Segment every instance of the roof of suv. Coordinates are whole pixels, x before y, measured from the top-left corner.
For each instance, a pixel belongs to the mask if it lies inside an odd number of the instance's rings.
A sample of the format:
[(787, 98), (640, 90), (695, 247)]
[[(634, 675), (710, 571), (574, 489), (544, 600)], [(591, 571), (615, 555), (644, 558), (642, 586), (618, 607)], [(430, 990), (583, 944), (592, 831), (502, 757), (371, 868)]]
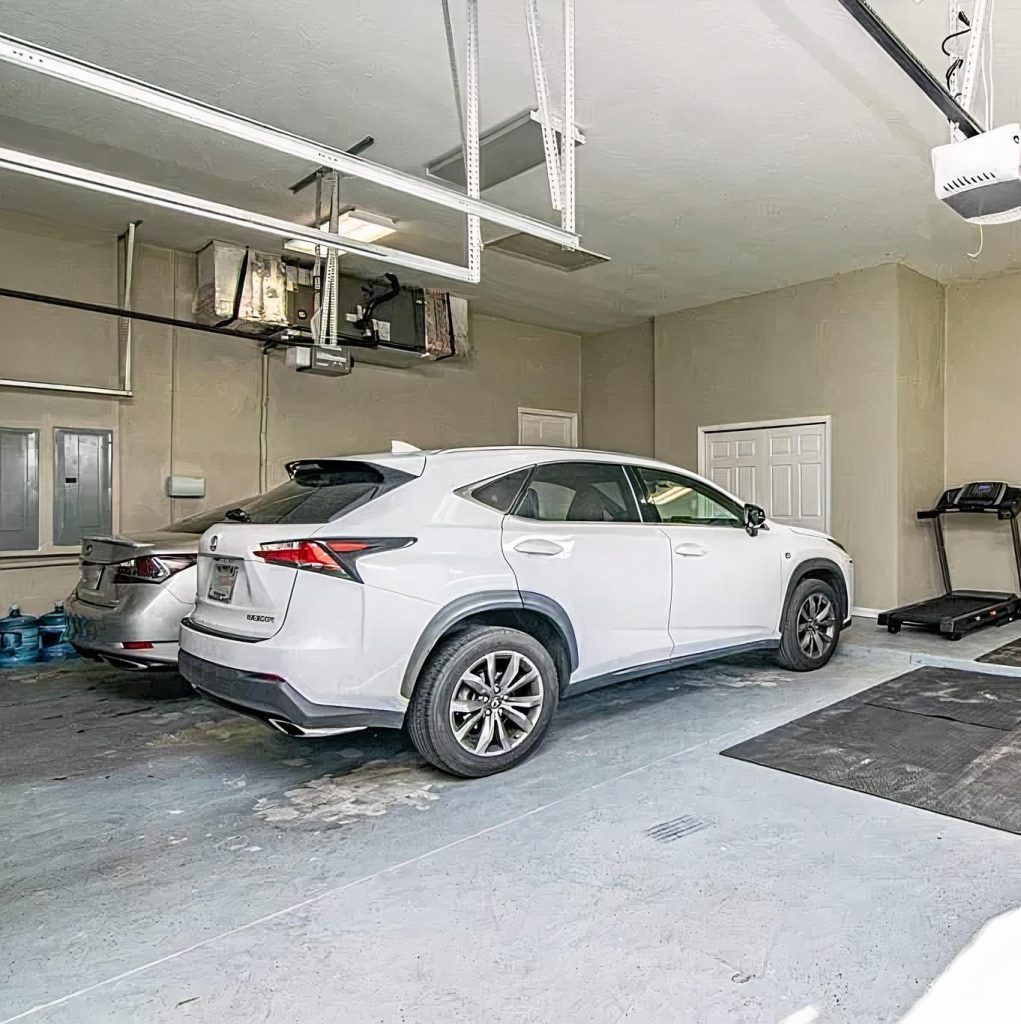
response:
[[(374, 461), (399, 467), (402, 462), (425, 459), (460, 460), (476, 462), (489, 458), (496, 461), (502, 456), (507, 458), (511, 465), (520, 465), (535, 461), (583, 460), (588, 461), (624, 462), (664, 468), (675, 469), (674, 465), (652, 458), (631, 453), (621, 453), (587, 449), (544, 446), (505, 445), (419, 450), (403, 450), (388, 452), (336, 455), (321, 458)], [(314, 461), (314, 459), (302, 459), (297, 461)]]

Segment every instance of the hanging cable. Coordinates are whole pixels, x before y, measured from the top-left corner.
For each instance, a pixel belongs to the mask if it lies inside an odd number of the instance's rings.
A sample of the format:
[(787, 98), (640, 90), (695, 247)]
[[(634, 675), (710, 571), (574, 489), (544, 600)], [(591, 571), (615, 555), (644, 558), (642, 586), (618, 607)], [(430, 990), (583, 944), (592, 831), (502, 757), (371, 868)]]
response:
[(957, 17), (958, 21), (966, 26), (962, 29), (949, 34), (941, 41), (941, 49), (945, 56), (953, 59), (946, 72), (945, 77), (947, 89), (955, 98), (959, 98), (960, 93), (954, 91), (954, 77), (956, 73), (963, 65), (964, 59), (958, 52), (949, 50), (946, 45), (957, 38), (968, 34), (971, 30), (970, 21), (964, 13), (959, 11)]
[(984, 245), (984, 230), (982, 225), (978, 225), (980, 236), (980, 243), (976, 252), (967, 252), (966, 255), (972, 259), (976, 259), (981, 255)]

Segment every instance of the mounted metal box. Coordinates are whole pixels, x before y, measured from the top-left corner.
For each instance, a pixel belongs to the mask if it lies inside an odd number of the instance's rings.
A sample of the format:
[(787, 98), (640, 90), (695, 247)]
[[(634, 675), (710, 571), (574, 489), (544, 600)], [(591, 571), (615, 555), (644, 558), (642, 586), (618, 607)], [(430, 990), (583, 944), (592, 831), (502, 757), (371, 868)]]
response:
[(280, 256), (256, 251), (222, 241), (213, 241), (197, 253), (197, 297), (195, 311), (196, 319), (202, 324), (252, 329), (253, 333), (270, 333), (288, 326), (287, 309), (287, 279), (284, 264)]

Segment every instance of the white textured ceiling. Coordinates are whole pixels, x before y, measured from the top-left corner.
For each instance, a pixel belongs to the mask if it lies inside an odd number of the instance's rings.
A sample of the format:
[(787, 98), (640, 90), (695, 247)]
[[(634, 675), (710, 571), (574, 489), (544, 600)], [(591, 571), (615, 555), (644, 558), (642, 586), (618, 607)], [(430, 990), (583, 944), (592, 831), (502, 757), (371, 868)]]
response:
[[(576, 330), (601, 330), (653, 315), (895, 259), (942, 279), (1021, 266), (1021, 235), (1011, 228), (987, 231), (984, 255), (975, 262), (963, 255), (978, 235), (932, 198), (928, 150), (947, 135), (939, 114), (833, 0), (585, 0), (578, 4), (578, 119), (590, 140), (579, 152), (579, 221), (586, 247), (611, 255), (612, 263), (571, 274), (535, 267), (489, 251), (474, 306), (485, 312)], [(1, 30), (343, 148), (369, 133), (377, 139), (370, 158), (418, 174), (428, 160), (457, 144), (458, 131), (451, 93), (439, 0), (237, 0), (178, 0), (173, 4), (142, 4), (134, 0), (4, 0)], [(286, 187), (311, 169), (306, 164), (0, 64), (0, 139), (7, 145), (277, 215), (310, 220), (312, 193), (291, 197)], [(128, 216), (144, 217), (143, 239), (189, 249), (236, 231), (0, 172), (0, 207), (118, 230)], [(533, 102), (521, 0), (483, 0), (481, 24), (483, 126), (520, 111)], [(434, 208), (347, 178), (343, 198), (402, 221), (399, 244), (443, 258), (461, 257), (460, 221)], [(1021, 56), (1021, 0), (996, 0), (997, 123), (1021, 116), (1015, 69)], [(934, 66), (947, 17), (946, 0), (884, 0), (877, 7)], [(488, 191), (486, 198), (537, 215), (548, 215), (542, 168)], [(556, 65), (559, 2), (541, 0), (550, 64)], [(463, 2), (453, 0), (455, 25), (463, 25)]]

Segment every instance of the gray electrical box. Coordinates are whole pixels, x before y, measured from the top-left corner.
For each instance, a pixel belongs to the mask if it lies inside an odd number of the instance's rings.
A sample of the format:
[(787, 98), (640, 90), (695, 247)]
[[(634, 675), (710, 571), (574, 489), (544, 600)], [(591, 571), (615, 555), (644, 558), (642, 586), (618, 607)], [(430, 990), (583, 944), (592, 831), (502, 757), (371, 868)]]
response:
[(39, 487), (38, 464), (38, 430), (0, 428), (0, 551), (33, 551), (39, 548), (38, 513)]
[(84, 430), (56, 430), (55, 435), (56, 445), (55, 460), (53, 542), (59, 545), (79, 545), (84, 533), (110, 533), (112, 529), (112, 433), (108, 431)]

